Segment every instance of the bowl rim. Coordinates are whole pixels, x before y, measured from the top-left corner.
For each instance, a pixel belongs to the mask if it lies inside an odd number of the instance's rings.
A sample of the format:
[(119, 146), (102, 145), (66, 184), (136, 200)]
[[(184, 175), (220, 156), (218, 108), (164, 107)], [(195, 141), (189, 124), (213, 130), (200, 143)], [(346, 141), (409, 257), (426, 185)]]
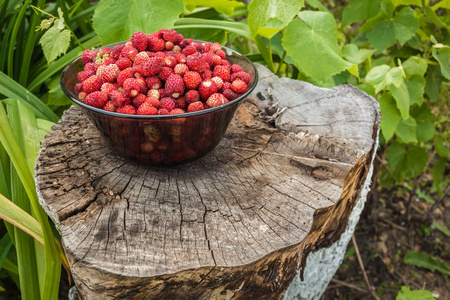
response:
[[(108, 116), (121, 118), (132, 119), (157, 120), (158, 119), (173, 119), (186, 118), (211, 113), (239, 103), (249, 95), (255, 88), (258, 83), (259, 79), (258, 71), (253, 62), (244, 55), (232, 49), (222, 45), (222, 47), (228, 56), (234, 54), (247, 61), (252, 67), (255, 73), (254, 83), (247, 90), (247, 91), (237, 98), (229, 102), (216, 107), (194, 112), (187, 112), (182, 114), (156, 115), (137, 115), (112, 112), (91, 106), (84, 103), (76, 98), (68, 91), (64, 82), (64, 78), (66, 73), (71, 66), (81, 60), (81, 55), (68, 64), (64, 69), (60, 77), (60, 85), (65, 95), (73, 102), (88, 110)], [(101, 49), (106, 47), (111, 48), (117, 45), (126, 43), (126, 41), (122, 41), (97, 48), (96, 49)], [(195, 42), (206, 43), (212, 43), (199, 40), (194, 40)]]

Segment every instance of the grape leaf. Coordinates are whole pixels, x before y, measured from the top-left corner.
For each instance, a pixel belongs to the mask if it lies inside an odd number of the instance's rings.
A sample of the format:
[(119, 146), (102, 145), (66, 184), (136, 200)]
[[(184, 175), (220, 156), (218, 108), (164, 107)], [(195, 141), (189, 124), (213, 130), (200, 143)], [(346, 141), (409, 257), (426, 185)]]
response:
[(399, 181), (410, 178), (415, 177), (422, 173), (425, 168), (428, 161), (428, 154), (426, 150), (417, 146), (413, 145), (408, 145), (408, 150), (406, 149), (406, 145), (398, 142), (393, 142), (388, 149), (386, 156), (391, 172), (395, 179)]
[(410, 39), (414, 36), (419, 27), (418, 21), (414, 14), (414, 11), (409, 7), (405, 7), (393, 18), (387, 15), (371, 28), (371, 30), (366, 33), (368, 39), (374, 46), (377, 51), (381, 51), (395, 44), (398, 40), (401, 45), (405, 44)]
[(64, 22), (64, 18), (63, 13), (60, 7), (59, 6), (57, 10), (58, 14), (58, 18), (55, 20), (54, 25), (58, 30), (63, 30), (65, 27)]
[(241, 6), (245, 6), (244, 4), (238, 1), (228, 0), (217, 0), (213, 1), (207, 0), (184, 0), (185, 6), (188, 11), (192, 11), (198, 6), (210, 7), (214, 8), (217, 12), (229, 15), (230, 17), (233, 13), (235, 8)]
[(440, 93), (440, 89), (442, 81), (441, 71), (439, 66), (430, 66), (427, 73), (426, 78), (425, 92), (429, 98), (435, 101), (437, 101)]
[(446, 147), (443, 142), (440, 138), (436, 137), (435, 140), (435, 145), (436, 153), (443, 157), (447, 157), (446, 158), (450, 157), (450, 150), (446, 148)]
[(432, 139), (435, 133), (435, 127), (433, 123), (431, 122), (417, 122), (416, 133), (416, 134), (418, 141), (423, 142), (427, 142)]
[(361, 22), (372, 17), (377, 15), (380, 9), (380, 0), (351, 0), (345, 7), (343, 12), (342, 21), (342, 26), (346, 26), (356, 21)]
[(182, 0), (163, 1), (153, 0), (137, 0), (133, 1), (123, 0), (100, 0), (96, 7), (93, 19), (93, 25), (94, 29), (101, 41), (103, 45), (123, 41), (130, 39), (134, 32), (141, 31), (145, 33), (151, 33), (163, 28), (171, 28), (176, 20), (178, 19), (180, 14), (184, 12), (184, 4)]
[(440, 49), (434, 48), (432, 52), (434, 58), (439, 62), (441, 69), (442, 76), (450, 80), (450, 46), (446, 46)]
[(53, 26), (45, 32), (42, 36), (39, 42), (41, 45), (46, 59), (49, 64), (54, 60), (61, 54), (66, 52), (69, 46), (70, 42), (70, 33), (67, 29), (61, 30), (58, 29), (54, 26)]
[(392, 84), (396, 86), (397, 87), (399, 87), (404, 81), (402, 69), (401, 69), (398, 67), (394, 67), (390, 69), (386, 75), (386, 84)]
[(426, 290), (416, 290), (412, 291), (406, 286), (402, 286), (401, 290), (399, 292), (396, 297), (396, 300), (435, 300), (435, 299), (430, 291)]
[(375, 89), (376, 94), (377, 93), (384, 89), (387, 85), (386, 80), (386, 76), (390, 69), (390, 66), (386, 65), (379, 65), (381, 66), (376, 66), (371, 69), (367, 74), (365, 78), (365, 81), (373, 85)]
[(270, 38), (290, 23), (304, 5), (304, 0), (289, 0), (285, 1), (273, 0), (253, 0), (248, 7), (248, 24), (253, 36), (258, 34), (268, 38)]
[(401, 117), (400, 113), (397, 108), (395, 101), (389, 92), (384, 92), (378, 100), (380, 105), (380, 109), (382, 116), (380, 126), (383, 135), (386, 141), (389, 141), (392, 137), (400, 121)]
[(429, 19), (438, 27), (447, 29), (447, 31), (450, 31), (450, 26), (448, 25), (440, 19), (438, 15), (435, 13), (431, 7), (427, 5), (425, 8), (425, 16)]
[(444, 0), (440, 2), (435, 4), (433, 7), (433, 10), (437, 10), (439, 8), (444, 8), (450, 10), (450, 1), (446, 0)]
[(403, 61), (402, 66), (404, 70), (407, 77), (408, 78), (409, 78), (414, 75), (417, 75), (424, 76), (426, 72), (428, 67), (427, 63), (423, 58), (416, 56), (412, 56), (404, 62)]
[(299, 13), (299, 19), (295, 19), (286, 27), (284, 36), (282, 42), (287, 53), (296, 63), (299, 68), (308, 76), (316, 80), (325, 81), (333, 75), (339, 73), (353, 66), (352, 64), (341, 57), (341, 50), (338, 45), (336, 36), (337, 26), (333, 15), (324, 12), (314, 11), (306, 11)]
[(342, 48), (342, 52), (345, 59), (350, 62), (358, 65), (365, 61), (367, 59), (372, 56), (374, 50), (366, 49), (358, 49), (357, 45), (353, 44), (347, 44)]
[(410, 99), (408, 89), (406, 85), (404, 80), (402, 79), (401, 83), (397, 86), (393, 84), (389, 84), (388, 87), (397, 103), (397, 106), (400, 112), (403, 119), (405, 120), (409, 117)]
[(410, 117), (408, 119), (404, 120), (400, 120), (400, 121), (396, 129), (396, 133), (399, 138), (400, 138), (402, 142), (407, 143), (417, 143), (418, 139), (417, 141), (416, 130), (417, 124), (414, 118)]
[(408, 93), (410, 97), (410, 105), (416, 104), (421, 105), (423, 102), (423, 93), (424, 95), (426, 81), (424, 77), (419, 75), (413, 75), (410, 79), (406, 80), (407, 90), (408, 88)]

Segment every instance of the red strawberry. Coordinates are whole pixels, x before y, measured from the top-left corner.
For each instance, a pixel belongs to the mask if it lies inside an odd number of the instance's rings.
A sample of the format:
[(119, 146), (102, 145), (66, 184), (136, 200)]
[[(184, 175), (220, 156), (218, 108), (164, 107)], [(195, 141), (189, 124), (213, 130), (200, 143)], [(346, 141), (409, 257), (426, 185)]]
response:
[(231, 89), (231, 82), (224, 82), (222, 88), (222, 90), (229, 89)]
[(202, 99), (208, 99), (210, 95), (216, 93), (217, 89), (217, 88), (215, 84), (212, 80), (209, 79), (204, 81), (199, 85), (199, 92)]
[(102, 80), (105, 82), (114, 82), (117, 78), (120, 72), (120, 71), (119, 67), (115, 64), (111, 64), (106, 66), (105, 66), (102, 73)]
[(196, 47), (192, 45), (190, 45), (186, 46), (182, 51), (182, 55), (183, 54), (186, 56), (191, 55), (197, 52), (197, 51)]
[(91, 62), (90, 62), (86, 64), (84, 68), (84, 71), (91, 71), (96, 72), (97, 69), (97, 65), (95, 63)]
[(139, 51), (145, 51), (147, 47), (147, 38), (143, 32), (139, 31), (132, 34), (131, 41), (134, 47)]
[(200, 74), (203, 81), (204, 80), (210, 79), (212, 78), (212, 74), (211, 70), (207, 69), (209, 70), (206, 70)]
[(97, 108), (102, 108), (106, 103), (108, 99), (107, 95), (102, 92), (98, 91), (95, 91), (87, 95), (84, 101), (85, 104), (90, 105)]
[(92, 92), (100, 90), (103, 83), (102, 78), (96, 75), (94, 75), (83, 81), (83, 89), (86, 94), (92, 93)]
[(174, 45), (174, 43), (169, 41), (165, 42), (165, 49), (169, 51), (173, 49)]
[(84, 50), (81, 56), (81, 59), (84, 65), (85, 65), (90, 62), (93, 62), (95, 59), (97, 55), (96, 51), (91, 50), (87, 49), (85, 50)]
[(219, 77), (224, 81), (229, 81), (230, 79), (230, 68), (226, 66), (220, 65), (216, 65), (214, 68), (213, 72), (213, 76), (215, 77)]
[(215, 107), (222, 105), (230, 101), (221, 94), (219, 93), (214, 93), (207, 99), (206, 104), (210, 107), (212, 108)]
[(208, 52), (207, 53), (203, 53), (203, 55), (202, 55), (204, 59), (208, 64), (210, 66), (214, 65), (213, 64), (213, 54)]
[(138, 95), (140, 91), (140, 85), (136, 78), (129, 78), (125, 80), (123, 84), (125, 94), (130, 97), (134, 97)]
[(174, 68), (177, 63), (176, 59), (175, 58), (175, 57), (170, 56), (166, 56), (164, 59), (165, 66), (170, 68)]
[(118, 60), (121, 53), (122, 48), (126, 45), (123, 44), (118, 44), (114, 46), (111, 52), (111, 57), (112, 57), (117, 60)]
[(187, 56), (186, 61), (187, 66), (188, 64), (189, 69), (193, 71), (202, 72), (209, 69), (209, 65), (208, 62), (206, 62), (204, 58), (201, 54), (197, 52), (197, 53)]
[(149, 55), (144, 51), (140, 52), (135, 56), (134, 62), (134, 65), (138, 65), (143, 63), (144, 62), (149, 60)]
[(215, 83), (218, 90), (222, 88), (223, 84), (223, 82), (222, 78), (218, 77), (214, 77), (210, 79)]
[(217, 52), (217, 51), (222, 49), (222, 47), (219, 43), (215, 42), (211, 44), (210, 45), (210, 51)]
[(155, 52), (164, 50), (165, 46), (165, 42), (164, 40), (153, 35), (149, 35), (148, 37), (147, 35), (148, 49), (151, 51)]
[(192, 103), (200, 100), (200, 96), (198, 91), (193, 89), (194, 90), (189, 90), (185, 95), (185, 96), (187, 103)]
[(114, 90), (116, 90), (116, 86), (113, 84), (109, 82), (105, 82), (101, 87), (101, 92), (102, 92), (109, 96), (110, 92)]
[(223, 50), (219, 50), (215, 52), (216, 54), (217, 55), (223, 59), (225, 59), (226, 55), (224, 51)]
[(230, 81), (233, 82), (236, 78), (240, 78), (242, 80), (247, 84), (249, 83), (251, 79), (249, 74), (243, 71), (239, 72), (237, 72), (232, 74), (230, 77)]
[(166, 95), (168, 95), (174, 98), (177, 98), (181, 96), (184, 92), (185, 87), (182, 76), (175, 74), (171, 74), (168, 78), (165, 84), (165, 89)]
[(143, 75), (146, 76), (151, 76), (156, 75), (160, 72), (162, 67), (163, 67), (164, 63), (163, 59), (159, 57), (150, 57), (148, 61), (144, 62), (141, 64), (143, 71)]
[(123, 86), (124, 81), (129, 78), (132, 78), (134, 73), (132, 68), (129, 68), (122, 70), (119, 74), (117, 78), (117, 83), (119, 86)]
[(176, 99), (177, 107), (182, 109), (186, 109), (187, 106), (187, 102), (185, 97), (183, 96), (181, 97), (180, 97)]
[(122, 57), (118, 59), (115, 64), (119, 67), (120, 70), (124, 70), (124, 69), (132, 67), (133, 63), (128, 57)]
[(233, 90), (229, 89), (225, 89), (223, 92), (223, 95), (230, 101), (231, 101), (237, 98), (238, 96)]
[(172, 110), (171, 109), (170, 114), (182, 114), (186, 112), (182, 109), (180, 108), (176, 108)]
[(128, 103), (129, 98), (127, 97), (122, 93), (116, 90), (112, 90), (114, 91), (111, 91), (109, 96), (112, 102), (117, 108), (123, 106), (130, 103)]
[(158, 90), (156, 89), (150, 89), (147, 94), (148, 97), (153, 97), (157, 99), (160, 99), (160, 94)]
[(187, 89), (196, 89), (199, 85), (201, 82), (201, 77), (199, 73), (195, 71), (188, 71), (184, 74), (183, 79)]
[(232, 66), (231, 64), (231, 71), (232, 75), (233, 73), (242, 72), (243, 70), (241, 66), (237, 64), (233, 64)]
[(159, 102), (158, 98), (152, 96), (148, 96), (146, 101), (147, 101), (153, 106), (156, 108), (159, 108), (160, 106), (160, 100)]
[(169, 97), (165, 97), (161, 99), (160, 103), (160, 107), (163, 109), (165, 109), (170, 112), (172, 109), (176, 108), (176, 104), (175, 100)]
[(137, 108), (141, 106), (141, 104), (142, 104), (147, 100), (147, 96), (143, 94), (139, 93), (141, 94), (138, 94), (137, 96), (132, 99), (132, 104)]
[(178, 35), (177, 31), (173, 30), (169, 30), (163, 33), (163, 38), (165, 41), (176, 42), (177, 40), (177, 35)]
[(77, 94), (78, 94), (83, 91), (83, 85), (80, 81), (80, 83), (77, 83), (74, 88), (74, 93)]
[(222, 61), (221, 57), (217, 55), (213, 55), (213, 65), (221, 65)]
[(175, 56), (175, 57), (177, 61), (177, 63), (181, 64), (185, 64), (186, 62), (186, 56), (184, 54), (180, 53), (177, 53), (176, 51)]
[(244, 81), (239, 78), (236, 78), (232, 83), (231, 88), (235, 93), (240, 94), (245, 93), (243, 92), (247, 91), (247, 85)]
[(162, 84), (160, 78), (156, 76), (150, 76), (146, 78), (146, 82), (149, 89), (158, 89), (162, 87)]
[(80, 92), (78, 95), (78, 99), (83, 102), (84, 102), (84, 101), (86, 97), (86, 93), (84, 92)]
[(174, 45), (173, 49), (171, 50), (174, 52), (178, 53), (182, 51), (180, 46), (178, 45)]
[(132, 115), (136, 114), (136, 108), (132, 105), (128, 105), (130, 104), (126, 105), (125, 105), (119, 108), (117, 108), (116, 112), (126, 114), (132, 114)]
[(137, 77), (136, 78), (144, 76), (143, 74), (144, 72), (142, 65), (133, 65), (132, 70), (133, 68), (133, 77)]
[(82, 82), (90, 77), (94, 75), (96, 75), (96, 71), (92, 70), (86, 70), (78, 73), (77, 76), (79, 82)]
[(115, 112), (116, 111), (116, 107), (114, 105), (112, 101), (107, 101), (105, 105), (104, 105), (102, 109), (106, 110), (107, 111)]
[(137, 110), (137, 114), (140, 115), (155, 115), (158, 113), (158, 109), (153, 106), (152, 105), (149, 101), (146, 101), (142, 103)]
[(172, 68), (166, 67), (162, 67), (161, 70), (158, 75), (161, 80), (166, 81), (174, 72)]
[(140, 86), (140, 93), (146, 94), (148, 91), (148, 89), (146, 81), (143, 77), (139, 77), (137, 78), (136, 78)]
[(127, 57), (133, 61), (134, 61), (135, 57), (139, 52), (136, 48), (132, 46), (127, 46), (126, 44), (126, 46), (122, 48), (121, 53), (122, 56)]
[(158, 110), (158, 115), (167, 115), (171, 113), (167, 110), (168, 109), (163, 108), (162, 108)]
[(188, 107), (187, 108), (187, 112), (192, 112), (199, 111), (204, 109), (203, 103), (200, 101), (195, 101), (197, 102), (190, 103)]
[(174, 68), (174, 73), (182, 76), (186, 73), (189, 69), (186, 64), (177, 64)]

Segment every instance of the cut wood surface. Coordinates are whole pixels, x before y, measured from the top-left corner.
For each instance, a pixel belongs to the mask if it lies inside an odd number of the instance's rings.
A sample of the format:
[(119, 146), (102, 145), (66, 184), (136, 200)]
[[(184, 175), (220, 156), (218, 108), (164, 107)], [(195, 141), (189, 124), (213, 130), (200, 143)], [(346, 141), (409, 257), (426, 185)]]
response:
[(41, 203), (60, 231), (64, 248), (78, 292), (85, 299), (129, 298), (164, 299), (280, 299), (298, 271), (303, 270), (308, 252), (332, 244), (346, 228), (347, 221), (371, 163), (380, 117), (376, 101), (352, 86), (344, 85), (329, 89), (318, 88), (307, 83), (275, 76), (262, 66), (258, 66), (261, 81), (249, 98), (240, 106), (224, 138), (214, 151), (197, 161), (174, 167), (149, 167), (125, 161), (111, 152), (93, 126), (77, 106), (70, 108), (43, 142), (36, 166), (36, 184)]

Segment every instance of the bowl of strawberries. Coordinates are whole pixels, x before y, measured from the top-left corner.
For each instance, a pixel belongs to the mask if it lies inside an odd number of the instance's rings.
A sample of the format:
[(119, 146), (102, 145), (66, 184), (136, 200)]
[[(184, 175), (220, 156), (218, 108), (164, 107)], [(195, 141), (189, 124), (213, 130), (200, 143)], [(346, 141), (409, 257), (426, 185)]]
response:
[(61, 86), (64, 92), (75, 104), (79, 105), (98, 130), (113, 152), (129, 160), (143, 164), (159, 166), (181, 164), (200, 158), (215, 148), (222, 138), (238, 106), (251, 92), (256, 86), (258, 79), (257, 69), (249, 59), (235, 51), (219, 44), (187, 39), (175, 30), (162, 29), (151, 34), (139, 32), (134, 33), (129, 41), (108, 45), (96, 50), (86, 50), (65, 68), (61, 76)]

